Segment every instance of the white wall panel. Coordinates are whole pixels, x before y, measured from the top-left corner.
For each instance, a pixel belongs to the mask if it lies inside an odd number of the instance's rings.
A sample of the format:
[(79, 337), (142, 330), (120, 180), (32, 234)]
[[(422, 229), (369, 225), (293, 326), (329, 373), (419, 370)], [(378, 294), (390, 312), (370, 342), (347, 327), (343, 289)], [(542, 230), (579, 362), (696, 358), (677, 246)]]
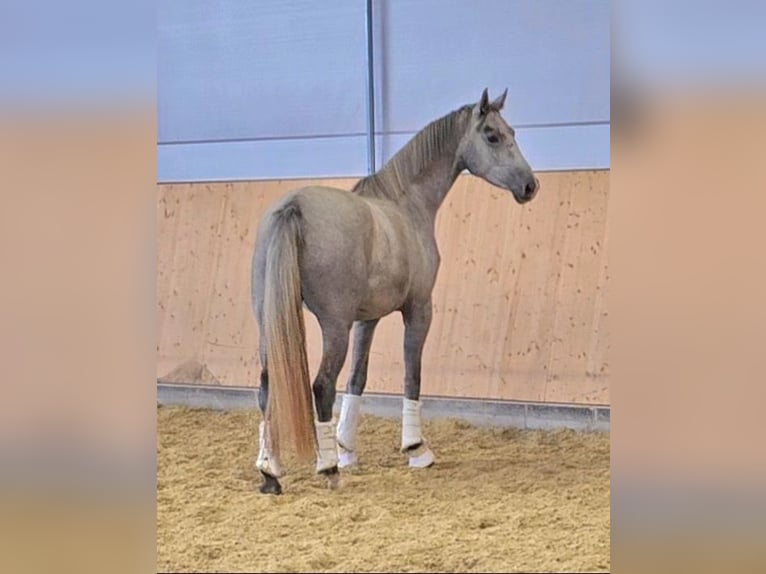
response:
[[(159, 5), (158, 106), (158, 181), (188, 181), (365, 175), (367, 167), (365, 0), (322, 2), (307, 0), (166, 0)], [(465, 103), (476, 101), (485, 86), (493, 96), (509, 87), (509, 96), (504, 115), (519, 133), (520, 142), (533, 166), (540, 171), (609, 167), (609, 1), (599, 0), (374, 0), (374, 53), (377, 167), (430, 121)]]
[(160, 142), (201, 141), (311, 135), (333, 135), (364, 132), (366, 125), (366, 90), (365, 15), (364, 3), (359, 1), (319, 2), (303, 0), (165, 0), (159, 4), (158, 98), (158, 129)]
[[(610, 165), (610, 125), (603, 125), (569, 126), (557, 126), (530, 128), (520, 128), (516, 131), (518, 144), (533, 169), (539, 171), (559, 171), (583, 169), (608, 169)], [(376, 135), (376, 163), (380, 165), (384, 158), (388, 158), (401, 148), (412, 137), (408, 134)]]
[(366, 139), (364, 135), (326, 138), (215, 142), (207, 142), (190, 144), (160, 145), (158, 149), (158, 180), (162, 182), (226, 181), (233, 180), (290, 179), (310, 174), (314, 177), (335, 177), (364, 176), (367, 164)]
[[(607, 0), (473, 0), (387, 0), (376, 3), (376, 132), (412, 135), (436, 117), (466, 103), (477, 101), (485, 86), (493, 97), (508, 87), (509, 95), (503, 115), (512, 124), (518, 126), (572, 125), (574, 130), (578, 124), (608, 124), (610, 117), (610, 8)], [(542, 163), (560, 168), (588, 158), (578, 148), (558, 145)], [(598, 150), (595, 159), (600, 165), (608, 156), (608, 137), (605, 146)], [(567, 137), (565, 142), (576, 144), (577, 138)], [(585, 125), (583, 139), (592, 130)], [(578, 167), (596, 167), (586, 164)]]

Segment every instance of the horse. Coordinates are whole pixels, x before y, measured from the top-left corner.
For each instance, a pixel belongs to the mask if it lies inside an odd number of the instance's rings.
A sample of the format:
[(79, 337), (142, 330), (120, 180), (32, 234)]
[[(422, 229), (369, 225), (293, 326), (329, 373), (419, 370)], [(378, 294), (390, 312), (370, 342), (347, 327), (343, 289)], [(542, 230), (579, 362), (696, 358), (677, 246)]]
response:
[[(381, 318), (397, 311), (403, 316), (405, 373), (402, 415), (401, 451), (412, 468), (425, 468), (434, 464), (434, 456), (421, 430), (421, 359), (432, 316), (432, 292), (441, 260), (435, 238), (435, 220), (438, 210), (460, 173), (464, 170), (510, 192), (520, 205), (534, 199), (540, 184), (515, 140), (515, 132), (501, 116), (508, 89), (491, 103), (486, 88), (477, 103), (469, 103), (428, 124), (375, 173), (358, 181), (350, 191), (323, 186), (310, 186), (290, 191), (267, 208), (259, 225), (252, 260), (252, 306), (260, 335), (259, 354), (261, 368), (258, 404), (263, 416), (259, 429), (259, 450), (255, 466), (262, 475), (261, 493), (281, 494), (281, 447), (290, 443), (301, 461), (316, 460), (316, 472), (326, 477), (330, 489), (338, 486), (339, 470), (357, 463), (356, 438), (362, 395), (366, 385), (369, 354), (376, 326)], [(309, 377), (303, 311), (304, 306), (317, 318), (323, 343), (321, 363), (312, 384)], [(337, 379), (346, 358), (353, 326), (353, 346), (351, 371), (337, 421), (333, 418)]]

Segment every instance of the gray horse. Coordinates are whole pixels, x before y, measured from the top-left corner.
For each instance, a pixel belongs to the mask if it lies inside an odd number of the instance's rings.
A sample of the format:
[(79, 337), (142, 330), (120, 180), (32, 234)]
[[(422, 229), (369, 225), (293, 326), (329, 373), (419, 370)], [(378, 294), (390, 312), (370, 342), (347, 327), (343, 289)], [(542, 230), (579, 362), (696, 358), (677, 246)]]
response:
[[(252, 301), (259, 330), (261, 372), (258, 404), (265, 417), (259, 428), (259, 452), (256, 464), (263, 477), (261, 492), (281, 494), (280, 446), (292, 444), (301, 460), (316, 459), (316, 472), (326, 475), (331, 488), (337, 487), (340, 468), (356, 463), (355, 445), (361, 397), (366, 383), (369, 354), (375, 328), (382, 316), (401, 311), (405, 326), (404, 345), (405, 375), (401, 449), (415, 469), (432, 465), (434, 458), (421, 432), (420, 404), (421, 356), (431, 320), (431, 297), (440, 261), (434, 230), (436, 213), (459, 174), (465, 170), (511, 192), (520, 205), (533, 199), (540, 185), (515, 140), (515, 132), (500, 115), (507, 91), (491, 103), (485, 88), (478, 103), (466, 105), (427, 125), (376, 173), (359, 181), (350, 192), (318, 185), (292, 191), (269, 207), (259, 227), (252, 264)], [(303, 303), (315, 315), (322, 330), (323, 351), (318, 373), (310, 386), (302, 308)], [(337, 378), (345, 361), (352, 325), (354, 341), (351, 372), (336, 431), (333, 416)]]

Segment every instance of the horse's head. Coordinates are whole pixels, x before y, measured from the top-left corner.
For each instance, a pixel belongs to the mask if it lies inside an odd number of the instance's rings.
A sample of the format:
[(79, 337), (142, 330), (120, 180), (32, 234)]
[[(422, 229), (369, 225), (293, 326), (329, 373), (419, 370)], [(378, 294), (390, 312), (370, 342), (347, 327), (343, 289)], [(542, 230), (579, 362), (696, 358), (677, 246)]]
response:
[(539, 187), (539, 183), (517, 144), (514, 130), (505, 122), (500, 113), (505, 101), (507, 90), (495, 100), (490, 103), (487, 89), (484, 89), (480, 100), (473, 108), (469, 125), (460, 144), (459, 153), (463, 164), (469, 172), (488, 181), (492, 184), (510, 191), (518, 203), (526, 203), (534, 197)]

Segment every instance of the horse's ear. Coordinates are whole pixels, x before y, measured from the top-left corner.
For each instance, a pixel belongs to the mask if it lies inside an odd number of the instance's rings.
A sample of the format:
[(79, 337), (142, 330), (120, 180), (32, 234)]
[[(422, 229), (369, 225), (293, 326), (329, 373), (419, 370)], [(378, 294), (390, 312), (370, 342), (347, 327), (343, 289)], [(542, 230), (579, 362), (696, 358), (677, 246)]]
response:
[(498, 112), (503, 108), (507, 95), (508, 89), (506, 88), (502, 95), (497, 98), (489, 105), (490, 108)]
[(485, 88), (482, 93), (478, 108), (479, 108), (479, 115), (481, 116), (486, 115), (489, 111), (489, 107), (488, 90), (489, 89)]

